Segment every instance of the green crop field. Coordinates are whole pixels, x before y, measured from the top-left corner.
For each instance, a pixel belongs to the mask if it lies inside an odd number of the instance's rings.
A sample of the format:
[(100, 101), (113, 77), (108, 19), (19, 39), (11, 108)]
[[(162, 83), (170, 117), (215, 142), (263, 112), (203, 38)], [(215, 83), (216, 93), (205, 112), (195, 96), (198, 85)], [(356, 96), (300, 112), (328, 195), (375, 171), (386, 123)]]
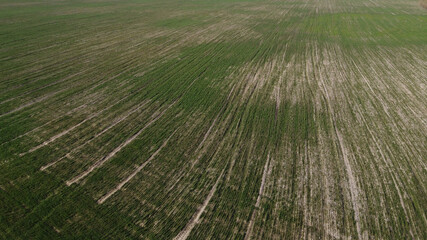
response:
[(427, 239), (427, 10), (425, 0), (66, 0), (0, 0), (0, 239), (369, 239)]

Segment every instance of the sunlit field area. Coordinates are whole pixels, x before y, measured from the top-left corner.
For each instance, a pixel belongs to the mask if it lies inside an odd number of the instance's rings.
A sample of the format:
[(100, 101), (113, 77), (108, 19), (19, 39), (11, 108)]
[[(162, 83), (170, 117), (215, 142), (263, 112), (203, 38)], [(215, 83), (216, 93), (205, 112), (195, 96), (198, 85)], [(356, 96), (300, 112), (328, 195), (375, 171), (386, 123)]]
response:
[(427, 2), (415, 0), (42, 0), (0, 0), (0, 239), (395, 239), (427, 239)]

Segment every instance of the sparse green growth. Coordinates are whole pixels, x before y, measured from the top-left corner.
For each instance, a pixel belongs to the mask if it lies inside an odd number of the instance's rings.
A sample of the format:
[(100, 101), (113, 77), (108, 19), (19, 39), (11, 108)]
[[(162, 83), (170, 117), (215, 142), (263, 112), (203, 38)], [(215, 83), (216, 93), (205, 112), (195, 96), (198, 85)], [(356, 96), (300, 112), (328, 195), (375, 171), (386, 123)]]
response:
[(326, 239), (427, 239), (427, 98), (426, 94), (427, 58), (427, 13), (418, 0), (251, 0), (90, 0), (58, 1), (0, 0), (0, 239)]

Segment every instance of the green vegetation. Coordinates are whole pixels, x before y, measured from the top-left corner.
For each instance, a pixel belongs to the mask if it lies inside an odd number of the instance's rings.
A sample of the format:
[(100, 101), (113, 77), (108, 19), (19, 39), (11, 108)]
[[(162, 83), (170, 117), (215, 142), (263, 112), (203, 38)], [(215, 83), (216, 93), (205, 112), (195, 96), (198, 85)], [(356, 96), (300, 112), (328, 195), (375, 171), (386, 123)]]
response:
[(416, 0), (353, 0), (278, 0), (257, 1), (233, 0), (98, 0), (50, 1), (0, 0), (0, 239), (224, 239), (427, 239), (427, 233), (427, 100), (425, 88), (427, 72), (427, 13)]

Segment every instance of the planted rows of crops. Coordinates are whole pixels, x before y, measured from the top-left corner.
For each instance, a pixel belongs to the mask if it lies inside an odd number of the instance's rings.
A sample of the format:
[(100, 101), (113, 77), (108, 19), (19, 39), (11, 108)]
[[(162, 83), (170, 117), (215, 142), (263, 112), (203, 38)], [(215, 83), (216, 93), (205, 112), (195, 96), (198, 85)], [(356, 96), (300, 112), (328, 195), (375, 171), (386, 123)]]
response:
[(427, 21), (427, 14), (417, 1), (347, 1), (339, 0), (317, 1), (307, 0), (273, 1), (178, 1), (160, 0), (99, 1), (84, 0), (68, 2), (0, 2), (0, 73), (0, 238), (53, 238), (234, 239), (306, 239), (321, 238), (398, 239), (427, 237), (427, 205), (426, 118), (427, 36), (423, 27)]

